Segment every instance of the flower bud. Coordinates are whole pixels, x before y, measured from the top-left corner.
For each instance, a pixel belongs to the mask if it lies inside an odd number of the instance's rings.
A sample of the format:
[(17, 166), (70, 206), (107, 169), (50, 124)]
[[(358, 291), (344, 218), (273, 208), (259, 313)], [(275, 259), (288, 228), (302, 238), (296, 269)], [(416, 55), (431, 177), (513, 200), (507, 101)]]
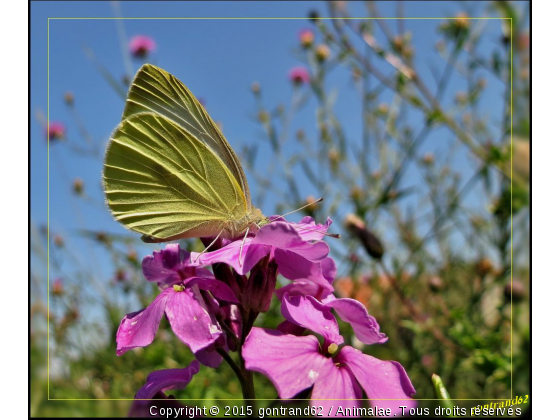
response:
[(70, 106), (74, 104), (74, 96), (72, 92), (66, 92), (64, 95), (64, 100), (66, 104)]
[(323, 44), (321, 44), (316, 48), (315, 53), (316, 58), (318, 62), (323, 62), (327, 60), (329, 58), (330, 54), (330, 50), (328, 46)]
[(269, 257), (264, 257), (252, 270), (242, 297), (242, 304), (247, 308), (260, 312), (266, 312), (269, 310), (273, 294), (275, 290), (278, 267), (274, 260), (269, 261)]
[(314, 196), (310, 195), (306, 197), (305, 202), (306, 206), (305, 209), (307, 209), (311, 212), (314, 212), (318, 207), (317, 199)]
[(312, 30), (310, 29), (303, 29), (299, 34), (299, 38), (301, 46), (305, 49), (309, 48), (313, 45), (314, 39), (314, 34)]
[(432, 276), (429, 280), (429, 284), (430, 288), (433, 292), (437, 292), (441, 290), (442, 289), (444, 285), (443, 281), (440, 277), (436, 276)]
[(82, 179), (78, 178), (76, 178), (73, 183), (73, 189), (74, 193), (78, 195), (82, 195), (84, 191), (84, 183)]
[(261, 86), (259, 82), (256, 81), (251, 84), (251, 89), (254, 94), (259, 94), (261, 91)]
[(64, 292), (64, 289), (62, 280), (59, 278), (58, 278), (54, 280), (52, 286), (52, 291), (53, 295), (57, 296), (61, 296)]
[(481, 277), (483, 277), (493, 272), (493, 266), (491, 260), (486, 257), (484, 257), (477, 262), (475, 266), (475, 272)]
[(60, 248), (64, 246), (64, 240), (62, 236), (60, 235), (55, 235), (53, 239), (54, 245)]
[(308, 15), (308, 18), (311, 23), (316, 24), (318, 19), (320, 19), (320, 17), (319, 13), (315, 10), (311, 10)]
[(346, 218), (344, 223), (346, 228), (350, 231), (350, 233), (359, 239), (366, 252), (374, 259), (381, 259), (384, 252), (383, 247), (379, 239), (370, 231), (366, 227), (364, 221), (354, 214), (349, 214)]
[(522, 301), (526, 296), (526, 292), (523, 283), (516, 279), (513, 279), (506, 284), (504, 288), (504, 296), (506, 300), (510, 300), (515, 303)]
[(433, 153), (427, 153), (423, 156), (422, 160), (425, 165), (429, 165), (433, 164), (434, 160), (434, 156)]

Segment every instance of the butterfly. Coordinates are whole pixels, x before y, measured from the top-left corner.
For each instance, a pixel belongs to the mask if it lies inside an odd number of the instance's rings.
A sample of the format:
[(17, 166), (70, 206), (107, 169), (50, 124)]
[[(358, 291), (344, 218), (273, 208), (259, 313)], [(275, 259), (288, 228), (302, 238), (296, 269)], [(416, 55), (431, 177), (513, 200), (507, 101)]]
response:
[(141, 234), (143, 242), (158, 243), (185, 238), (208, 237), (235, 239), (268, 223), (268, 219), (252, 204), (247, 180), (238, 158), (218, 127), (195, 97), (180, 80), (161, 68), (147, 64), (141, 67), (131, 83), (121, 121), (112, 134), (106, 152), (103, 170), (103, 186), (107, 204), (114, 218), (126, 227)]

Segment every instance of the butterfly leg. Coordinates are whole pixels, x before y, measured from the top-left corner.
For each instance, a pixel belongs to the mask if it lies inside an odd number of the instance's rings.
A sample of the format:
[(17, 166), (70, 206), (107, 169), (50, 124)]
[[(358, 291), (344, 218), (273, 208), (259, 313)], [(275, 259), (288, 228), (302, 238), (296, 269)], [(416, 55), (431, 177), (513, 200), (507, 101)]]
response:
[(241, 260), (243, 248), (247, 237), (249, 232), (250, 228), (248, 227), (245, 233), (243, 240), (241, 244), (238, 260), (240, 267), (241, 265)]
[(214, 244), (220, 237), (223, 232), (224, 229), (222, 229), (218, 234), (214, 240), (197, 256), (194, 262), (195, 263), (197, 262), (200, 257), (201, 256), (210, 248), (214, 245)]

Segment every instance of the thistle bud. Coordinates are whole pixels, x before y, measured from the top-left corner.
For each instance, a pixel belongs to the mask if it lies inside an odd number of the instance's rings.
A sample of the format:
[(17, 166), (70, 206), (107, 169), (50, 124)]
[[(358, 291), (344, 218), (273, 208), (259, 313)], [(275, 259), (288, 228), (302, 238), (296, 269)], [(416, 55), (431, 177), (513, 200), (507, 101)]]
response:
[(73, 183), (73, 189), (74, 193), (78, 195), (82, 195), (84, 191), (84, 183), (82, 179), (78, 178), (76, 178)]
[(259, 82), (256, 81), (251, 84), (251, 89), (254, 94), (259, 94), (261, 91), (261, 86)]
[(66, 92), (64, 95), (64, 102), (68, 105), (70, 106), (74, 104), (74, 96), (72, 92)]
[(344, 224), (351, 234), (358, 238), (366, 251), (373, 259), (381, 259), (384, 252), (382, 244), (375, 234), (368, 230), (365, 225), (364, 221), (354, 214), (349, 214), (346, 218)]
[(440, 277), (436, 276), (432, 276), (429, 280), (429, 284), (430, 288), (433, 292), (437, 292), (441, 290), (442, 289), (444, 285), (443, 281)]
[(52, 286), (52, 291), (53, 295), (57, 296), (61, 296), (64, 292), (64, 289), (62, 280), (59, 278), (58, 278), (54, 280)]
[(313, 45), (314, 39), (314, 34), (312, 30), (310, 29), (303, 29), (299, 34), (299, 38), (301, 46), (305, 49), (309, 48)]
[(315, 10), (311, 10), (308, 15), (308, 18), (311, 23), (316, 24), (318, 19), (320, 19), (320, 17), (319, 13)]
[(492, 273), (494, 268), (493, 267), (492, 262), (486, 257), (484, 257), (477, 262), (475, 266), (475, 270), (477, 274), (481, 277), (483, 277), (490, 273)]
[(526, 296), (526, 292), (523, 283), (518, 280), (514, 279), (506, 284), (504, 288), (504, 296), (507, 300), (511, 300), (512, 302), (517, 303), (523, 300)]
[(316, 48), (315, 53), (316, 58), (318, 62), (323, 62), (327, 60), (329, 58), (330, 54), (330, 50), (328, 46), (323, 44), (321, 44)]
[(64, 246), (64, 240), (62, 236), (60, 235), (55, 235), (53, 239), (54, 245), (60, 248)]

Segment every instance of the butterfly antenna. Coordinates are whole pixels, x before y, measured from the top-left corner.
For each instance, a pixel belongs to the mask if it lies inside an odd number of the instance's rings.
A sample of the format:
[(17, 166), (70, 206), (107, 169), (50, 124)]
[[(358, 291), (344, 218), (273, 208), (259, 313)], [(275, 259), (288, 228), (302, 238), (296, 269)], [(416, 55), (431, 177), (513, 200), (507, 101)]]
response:
[(270, 219), (269, 222), (271, 222), (271, 223), (285, 216), (292, 214), (301, 210), (307, 207), (323, 201), (323, 199), (322, 197), (312, 202), (308, 203), (301, 207), (297, 209), (284, 214), (273, 219)]
[(201, 253), (195, 258), (194, 263), (196, 263), (200, 257), (201, 256), (210, 248), (212, 247), (220, 237), (223, 232), (223, 228), (216, 237)]

